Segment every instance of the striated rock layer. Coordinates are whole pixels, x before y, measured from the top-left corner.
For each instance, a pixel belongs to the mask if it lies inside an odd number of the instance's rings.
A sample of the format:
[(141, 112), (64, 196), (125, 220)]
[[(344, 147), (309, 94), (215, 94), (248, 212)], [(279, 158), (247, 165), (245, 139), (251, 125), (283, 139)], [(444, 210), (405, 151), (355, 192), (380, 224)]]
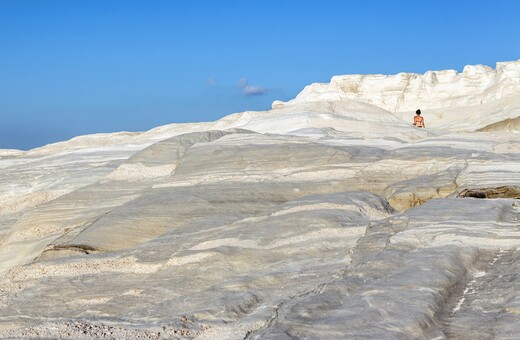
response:
[[(342, 76), (325, 85), (311, 85), (290, 103), (275, 102), (273, 111), (236, 113), (213, 123), (167, 125), (146, 132), (90, 135), (28, 151), (4, 150), (0, 157), (0, 338), (198, 338), (202, 339), (317, 338), (404, 338), (511, 339), (520, 334), (520, 280), (520, 144), (514, 123), (520, 116), (519, 62), (499, 63), (496, 70), (481, 66), (468, 66), (460, 75), (453, 71), (429, 72), (422, 76), (402, 74), (395, 76)], [(409, 124), (416, 106), (423, 110), (428, 129), (418, 129)], [(450, 120), (453, 113), (472, 119)]]
[(518, 127), (507, 122), (520, 116), (520, 100), (518, 96), (520, 89), (520, 61), (496, 63), (496, 70), (483, 65), (467, 65), (460, 74), (456, 70), (429, 71), (422, 75), (411, 73), (400, 73), (396, 75), (349, 75), (332, 77), (330, 83), (316, 83), (308, 86), (294, 99), (288, 102), (274, 101), (273, 110), (301, 103), (318, 102), (340, 102), (351, 100), (369, 103), (385, 109), (404, 119), (415, 112), (417, 108), (427, 108), (429, 126), (455, 130), (473, 131), (491, 124), (495, 129), (502, 124), (518, 133)]

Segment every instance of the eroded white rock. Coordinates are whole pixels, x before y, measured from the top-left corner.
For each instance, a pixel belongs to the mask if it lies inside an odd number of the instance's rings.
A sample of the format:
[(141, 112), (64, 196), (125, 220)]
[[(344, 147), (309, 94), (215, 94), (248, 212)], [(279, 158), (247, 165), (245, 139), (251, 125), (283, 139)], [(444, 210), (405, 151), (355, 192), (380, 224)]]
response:
[[(513, 337), (520, 332), (520, 299), (516, 268), (520, 267), (520, 196), (520, 143), (514, 132), (519, 113), (519, 62), (498, 63), (496, 69), (469, 65), (463, 72), (445, 71), (412, 74), (334, 77), (330, 84), (313, 84), (288, 103), (275, 102), (270, 111), (237, 113), (212, 123), (172, 124), (141, 133), (106, 134), (86, 136), (28, 151), (0, 151), (0, 337), (95, 338), (284, 338), (416, 338)], [(428, 129), (411, 127), (409, 111), (420, 106), (425, 114)]]
[(520, 116), (520, 75), (520, 60), (515, 62), (497, 63), (496, 70), (483, 65), (470, 65), (465, 67), (461, 74), (454, 70), (436, 71), (429, 71), (424, 74), (402, 73), (395, 75), (349, 75), (332, 77), (330, 83), (318, 83), (307, 86), (296, 98), (286, 103), (277, 101), (273, 105), (273, 109), (279, 109), (303, 103), (322, 102), (342, 102), (351, 100), (369, 103), (387, 110), (406, 120), (411, 119), (416, 109), (422, 109), (428, 126), (454, 130), (473, 131), (485, 126)]

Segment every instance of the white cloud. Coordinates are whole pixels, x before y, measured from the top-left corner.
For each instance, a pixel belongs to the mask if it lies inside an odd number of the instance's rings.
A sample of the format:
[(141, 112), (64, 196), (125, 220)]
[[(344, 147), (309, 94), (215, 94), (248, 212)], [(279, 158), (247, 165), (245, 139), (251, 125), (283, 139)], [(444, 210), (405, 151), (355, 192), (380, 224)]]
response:
[(239, 80), (239, 87), (241, 91), (242, 94), (246, 96), (257, 95), (262, 95), (268, 92), (268, 89), (264, 87), (258, 86), (250, 85), (247, 79), (243, 78)]

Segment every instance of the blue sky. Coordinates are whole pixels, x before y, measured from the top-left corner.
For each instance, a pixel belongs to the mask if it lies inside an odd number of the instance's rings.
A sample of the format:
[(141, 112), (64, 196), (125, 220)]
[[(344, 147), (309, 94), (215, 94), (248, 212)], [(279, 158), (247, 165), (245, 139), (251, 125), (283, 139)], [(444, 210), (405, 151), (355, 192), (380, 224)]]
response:
[(424, 72), (428, 70), (452, 69), (461, 70), (465, 64), (485, 64), (494, 67), (496, 61), (520, 60), (520, 0), (432, 0), (428, 1), (352, 0), (274, 0), (238, 1), (168, 0), (0, 0), (0, 148), (27, 149), (89, 133), (121, 131), (142, 131), (161, 125), (178, 122), (212, 121), (234, 112), (269, 109), (273, 100), (290, 100), (306, 85), (315, 82), (328, 82), (333, 75), (356, 73), (373, 73)]

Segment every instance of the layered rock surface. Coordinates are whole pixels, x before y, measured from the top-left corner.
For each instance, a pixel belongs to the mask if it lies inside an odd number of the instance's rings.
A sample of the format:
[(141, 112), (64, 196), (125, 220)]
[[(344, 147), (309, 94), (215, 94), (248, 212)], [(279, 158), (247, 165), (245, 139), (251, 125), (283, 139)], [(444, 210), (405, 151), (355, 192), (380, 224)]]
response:
[[(142, 133), (124, 133), (87, 136), (25, 152), (5, 151), (0, 154), (0, 337), (123, 338), (329, 338), (514, 338), (520, 331), (520, 297), (517, 277), (520, 264), (520, 142), (514, 128), (500, 128), (505, 118), (513, 121), (520, 116), (519, 62), (498, 64), (496, 71), (482, 66), (467, 67), (461, 75), (450, 71), (418, 75), (334, 77), (330, 85), (313, 85), (288, 104), (274, 103), (275, 109), (263, 112), (243, 112), (209, 123), (164, 126)], [(429, 129), (416, 129), (400, 117), (420, 105)], [(459, 112), (473, 118), (453, 124), (438, 112)]]
[(273, 110), (301, 103), (318, 102), (342, 102), (346, 100), (353, 100), (372, 104), (390, 111), (403, 119), (407, 119), (419, 108), (427, 108), (428, 126), (439, 127), (453, 131), (472, 131), (492, 125), (488, 130), (507, 129), (519, 132), (518, 124), (510, 121), (520, 116), (520, 100), (517, 95), (520, 90), (520, 61), (497, 63), (495, 69), (482, 65), (467, 65), (460, 74), (456, 70), (429, 71), (424, 74), (402, 73), (395, 75), (349, 75), (333, 77), (329, 83), (316, 83), (308, 86), (294, 99), (288, 102), (274, 101)]

